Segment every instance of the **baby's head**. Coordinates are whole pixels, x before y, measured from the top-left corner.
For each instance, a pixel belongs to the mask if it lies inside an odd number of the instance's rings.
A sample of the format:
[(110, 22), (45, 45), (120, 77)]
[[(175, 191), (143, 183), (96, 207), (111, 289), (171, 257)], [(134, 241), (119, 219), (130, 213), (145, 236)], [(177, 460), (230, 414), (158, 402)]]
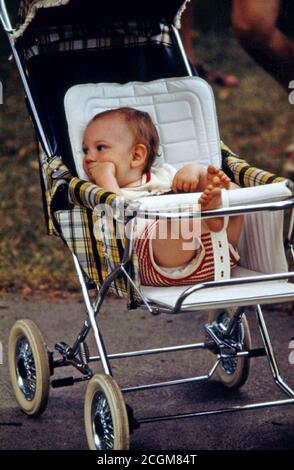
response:
[(87, 162), (93, 161), (106, 162), (113, 162), (116, 168), (116, 176), (119, 186), (122, 187), (133, 181), (144, 173), (148, 172), (158, 154), (159, 144), (159, 137), (156, 129), (148, 113), (144, 112), (128, 107), (119, 108), (105, 111), (94, 116), (88, 124), (85, 130), (83, 138), (84, 168), (87, 173)]

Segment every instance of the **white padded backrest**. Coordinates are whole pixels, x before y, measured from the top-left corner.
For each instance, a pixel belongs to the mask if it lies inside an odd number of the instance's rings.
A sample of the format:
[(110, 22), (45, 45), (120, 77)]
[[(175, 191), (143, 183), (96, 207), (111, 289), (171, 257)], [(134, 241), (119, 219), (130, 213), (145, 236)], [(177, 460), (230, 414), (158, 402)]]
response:
[(194, 161), (206, 167), (210, 164), (221, 166), (220, 140), (213, 93), (211, 88), (205, 81), (198, 77), (161, 79), (150, 82), (133, 82), (122, 85), (115, 83), (84, 84), (71, 87), (66, 93), (64, 102), (70, 140), (77, 173), (80, 178), (87, 179), (82, 166), (83, 157), (82, 148), (82, 138), (85, 127), (91, 118), (96, 114), (106, 110), (126, 106), (132, 107), (149, 113), (159, 133), (161, 144), (160, 152), (161, 156), (156, 160), (157, 164), (165, 162), (179, 168), (186, 164)]

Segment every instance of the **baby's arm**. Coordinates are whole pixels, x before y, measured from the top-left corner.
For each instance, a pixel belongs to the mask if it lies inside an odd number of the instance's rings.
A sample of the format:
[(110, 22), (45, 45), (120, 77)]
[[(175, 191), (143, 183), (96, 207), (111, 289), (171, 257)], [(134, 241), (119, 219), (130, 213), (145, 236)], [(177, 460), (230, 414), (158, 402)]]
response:
[(84, 159), (83, 166), (86, 173), (92, 182), (98, 186), (106, 190), (117, 194), (121, 194), (121, 192), (115, 176), (116, 172), (115, 165), (111, 162), (87, 162), (87, 159)]
[(194, 163), (185, 165), (182, 169), (178, 170), (174, 177), (172, 184), (172, 189), (174, 192), (178, 192), (182, 191), (187, 192), (197, 192), (195, 191), (202, 192), (206, 188), (207, 180), (207, 173), (206, 169)]

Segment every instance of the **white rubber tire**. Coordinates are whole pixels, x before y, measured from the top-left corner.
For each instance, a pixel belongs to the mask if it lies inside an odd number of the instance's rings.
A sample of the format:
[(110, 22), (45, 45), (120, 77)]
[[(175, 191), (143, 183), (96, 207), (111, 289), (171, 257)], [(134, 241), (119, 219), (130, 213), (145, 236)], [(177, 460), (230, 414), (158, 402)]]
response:
[[(97, 374), (93, 376), (88, 385), (85, 398), (84, 415), (86, 433), (88, 445), (90, 450), (129, 450), (129, 424), (126, 406), (124, 400), (121, 390), (114, 379), (110, 376), (102, 374)], [(103, 394), (107, 402), (110, 412), (113, 430), (113, 442), (111, 447), (103, 449), (100, 449), (96, 444), (93, 429), (93, 401), (97, 393), (98, 392)]]
[[(40, 416), (46, 409), (49, 397), (50, 381), (50, 372), (48, 355), (48, 351), (43, 337), (39, 329), (34, 322), (28, 319), (24, 319), (16, 322), (12, 328), (9, 337), (8, 352), (9, 368), (11, 380), (17, 402), (24, 413), (31, 416)], [(36, 387), (33, 399), (28, 400), (20, 388), (18, 383), (16, 357), (16, 349), (18, 342), (24, 336), (29, 343), (35, 363), (36, 377)]]

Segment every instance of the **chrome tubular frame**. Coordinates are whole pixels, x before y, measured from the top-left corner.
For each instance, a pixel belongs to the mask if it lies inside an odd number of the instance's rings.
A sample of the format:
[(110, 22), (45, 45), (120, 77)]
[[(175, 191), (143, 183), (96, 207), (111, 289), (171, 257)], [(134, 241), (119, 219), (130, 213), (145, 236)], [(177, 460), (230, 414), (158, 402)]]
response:
[(266, 325), (260, 305), (257, 305), (256, 310), (256, 314), (260, 332), (263, 341), (271, 371), (275, 382), (280, 389), (291, 398), (294, 398), (294, 392), (285, 382), (282, 378), (280, 374), (276, 359), (274, 353), (270, 338)]
[[(91, 303), (81, 267), (75, 254), (73, 254), (73, 258), (75, 267), (77, 272), (80, 284), (82, 289), (82, 293), (90, 322), (93, 332), (98, 351), (101, 359), (103, 370), (106, 375), (112, 375), (110, 366), (101, 334), (100, 333), (96, 322), (95, 315), (96, 313)], [(102, 299), (99, 308), (102, 303), (107, 290), (104, 295), (102, 295)], [(112, 280), (109, 281), (111, 284)]]
[(294, 405), (294, 399), (288, 399), (284, 400), (281, 400), (242, 405), (221, 409), (212, 410), (187, 413), (171, 415), (150, 417), (145, 417), (136, 419), (139, 425), (148, 423), (166, 421), (178, 419), (190, 418), (202, 416), (208, 416), (221, 414), (240, 411), (246, 411), (273, 407), (290, 405)]
[[(265, 348), (266, 353), (274, 381), (277, 385), (290, 399), (278, 400), (234, 406), (222, 409), (218, 409), (205, 411), (200, 411), (171, 415), (137, 418), (138, 424), (145, 424), (153, 422), (167, 421), (177, 419), (184, 419), (201, 416), (205, 416), (221, 414), (240, 411), (247, 411), (280, 406), (294, 405), (294, 391), (285, 382), (280, 375), (278, 367), (269, 336), (260, 305), (257, 305), (256, 312), (260, 332)], [(246, 352), (242, 353), (238, 353), (237, 356), (245, 355)], [(163, 386), (166, 384), (163, 383), (158, 386)], [(220, 359), (220, 356), (218, 356), (218, 363)], [(170, 385), (168, 382), (166, 385)], [(172, 385), (177, 383), (171, 383)]]
[[(89, 363), (97, 360), (101, 360), (103, 369), (106, 374), (111, 374), (111, 369), (108, 359), (119, 358), (138, 355), (143, 355), (143, 352), (133, 352), (107, 356), (97, 324), (96, 317), (99, 312), (108, 291), (111, 285), (119, 276), (123, 276), (127, 279), (128, 285), (133, 287), (141, 300), (140, 307), (145, 309), (154, 314), (163, 313), (180, 313), (189, 309), (182, 305), (188, 296), (200, 290), (231, 285), (239, 285), (247, 283), (253, 283), (294, 278), (294, 272), (289, 272), (232, 279), (216, 281), (209, 281), (189, 287), (180, 295), (173, 309), (158, 304), (154, 305), (145, 298), (130, 276), (126, 268), (127, 265), (131, 260), (133, 245), (133, 229), (135, 216), (127, 215), (125, 222), (125, 227), (131, 221), (131, 229), (125, 238), (126, 242), (122, 261), (107, 277), (101, 286), (96, 299), (92, 306), (83, 274), (77, 258), (73, 253), (74, 262), (87, 310), (89, 321), (86, 320), (80, 333), (69, 353), (69, 357), (72, 361), (79, 351), (80, 344), (84, 342), (91, 327), (92, 326), (99, 356), (93, 356), (88, 358)], [(215, 217), (216, 214), (221, 215), (252, 212), (256, 210), (276, 210), (285, 209), (294, 205), (293, 199), (273, 203), (261, 204), (256, 204), (248, 206), (241, 206), (225, 209), (219, 209), (212, 211), (208, 211), (203, 217)], [(231, 320), (229, 331), (233, 328), (235, 322), (239, 321), (242, 315), (242, 308), (240, 308)], [(153, 354), (152, 350), (146, 350), (146, 354)], [(183, 217), (188, 217), (191, 215), (184, 212)], [(170, 213), (164, 213), (163, 217), (170, 216)], [(140, 215), (150, 215), (145, 212)], [(178, 213), (173, 215), (179, 217)], [(157, 218), (159, 214), (154, 214)], [(163, 352), (166, 348), (161, 348)]]
[(174, 39), (176, 45), (180, 54), (187, 71), (188, 76), (192, 76), (193, 74), (188, 60), (183, 45), (178, 29), (173, 25), (171, 27), (172, 36)]
[(13, 31), (13, 30), (9, 16), (6, 8), (6, 4), (5, 0), (0, 0), (0, 19), (4, 30), (8, 33), (12, 33)]
[[(80, 340), (84, 341), (91, 326), (93, 330), (99, 355), (87, 357), (87, 363), (101, 361), (105, 373), (112, 374), (109, 362), (111, 360), (193, 349), (213, 349), (211, 343), (199, 343), (141, 350), (107, 355), (102, 340), (96, 321), (96, 317), (101, 307), (111, 283), (119, 276), (124, 275), (142, 299), (142, 304), (137, 306), (143, 307), (152, 313), (177, 313), (186, 311), (182, 306), (185, 299), (190, 295), (200, 289), (218, 286), (235, 285), (253, 282), (287, 279), (294, 279), (294, 272), (289, 272), (220, 281), (208, 281), (196, 286), (191, 286), (182, 293), (173, 309), (151, 304), (144, 298), (127, 271), (126, 266), (131, 259), (133, 242), (132, 235), (127, 237), (122, 263), (106, 278), (99, 291), (95, 301), (92, 306), (89, 296), (83, 274), (75, 255), (74, 260), (87, 310), (90, 323), (85, 322), (82, 330), (72, 349), (72, 353), (77, 353)], [(141, 424), (152, 422), (224, 413), (257, 409), (294, 404), (294, 392), (281, 376), (278, 367), (260, 305), (257, 305), (256, 313), (259, 328), (265, 351), (270, 367), (274, 382), (290, 399), (270, 401), (231, 407), (227, 409), (203, 411), (164, 416), (146, 417), (136, 420)], [(220, 363), (221, 355), (217, 354), (215, 364), (207, 374), (198, 376), (172, 380), (148, 384), (144, 384), (122, 388), (123, 393), (127, 393), (188, 383), (206, 381), (211, 379)], [(285, 209), (293, 206), (293, 200), (266, 204), (267, 210)], [(228, 338), (236, 323), (240, 320), (245, 310), (240, 306), (232, 318), (228, 327)], [(265, 204), (250, 206), (250, 213), (254, 209), (265, 210)], [(235, 357), (250, 355), (249, 351), (235, 352)], [(249, 207), (237, 207), (238, 213), (247, 212)], [(218, 210), (206, 215), (213, 217), (215, 212), (219, 213), (223, 210)], [(128, 221), (132, 218), (129, 216)]]
[(294, 264), (294, 245), (293, 247), (294, 239), (294, 208), (292, 208), (290, 221), (289, 225), (288, 236), (287, 241), (286, 248), (289, 249), (292, 257), (292, 261)]

